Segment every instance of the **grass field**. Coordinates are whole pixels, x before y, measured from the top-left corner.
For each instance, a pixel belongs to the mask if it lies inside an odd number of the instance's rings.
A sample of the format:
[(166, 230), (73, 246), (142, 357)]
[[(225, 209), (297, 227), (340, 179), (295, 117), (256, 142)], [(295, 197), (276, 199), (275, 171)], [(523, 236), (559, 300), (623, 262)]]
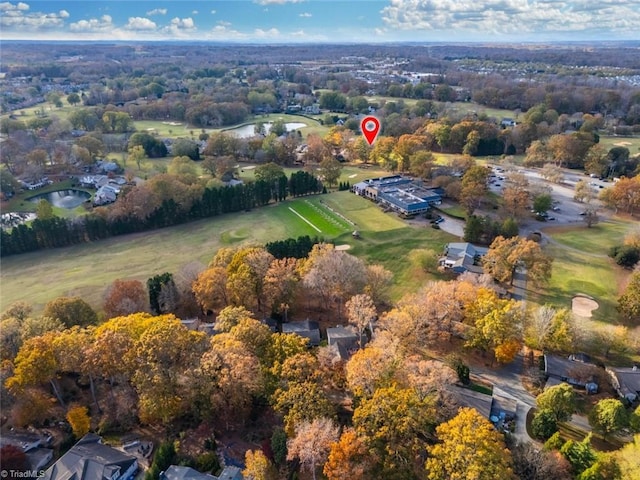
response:
[[(202, 131), (209, 132), (224, 131), (260, 121), (266, 123), (281, 119), (286, 122), (305, 123), (307, 126), (300, 129), (303, 137), (313, 133), (323, 136), (329, 129), (321, 124), (316, 120), (303, 116), (287, 114), (251, 115), (247, 121), (239, 125), (229, 126), (221, 129), (201, 128), (191, 126), (184, 122), (171, 120), (167, 121), (143, 120), (134, 121), (135, 131), (153, 133), (161, 136), (174, 138), (183, 137), (191, 137), (196, 139)], [(60, 108), (52, 107), (48, 102), (14, 112), (18, 119), (27, 122), (36, 117), (36, 113), (43, 110), (48, 117), (56, 116), (62, 119), (67, 119), (70, 113), (76, 109), (86, 108), (81, 105), (71, 106), (64, 102), (64, 106)]]
[(629, 137), (609, 136), (601, 135), (600, 138), (599, 143), (607, 150), (617, 146), (623, 146), (629, 149), (630, 154), (634, 155), (640, 152), (640, 137)]
[(551, 282), (543, 293), (532, 293), (531, 300), (539, 304), (548, 303), (570, 308), (572, 298), (577, 292), (589, 295), (598, 301), (600, 307), (593, 312), (593, 320), (610, 322), (617, 317), (616, 306), (618, 297), (625, 280), (629, 273), (617, 266), (607, 255), (611, 246), (622, 242), (624, 235), (636, 225), (628, 220), (616, 218), (604, 221), (590, 229), (583, 227), (565, 227), (551, 228), (544, 230), (556, 243), (552, 243), (545, 248), (554, 258)]
[[(117, 278), (132, 278), (144, 281), (153, 275), (165, 272), (178, 272), (182, 266), (194, 261), (207, 265), (219, 247), (247, 243), (261, 243), (303, 235), (321, 236), (338, 244), (350, 244), (352, 253), (372, 263), (381, 263), (395, 274), (392, 296), (395, 300), (404, 293), (414, 290), (431, 277), (407, 262), (407, 256), (414, 248), (431, 248), (440, 252), (444, 244), (454, 238), (443, 232), (429, 228), (409, 226), (394, 215), (384, 213), (373, 203), (347, 192), (305, 197), (245, 212), (227, 215), (154, 231), (112, 238), (94, 243), (9, 257), (2, 260), (0, 310), (20, 299), (32, 304), (39, 313), (47, 302), (62, 295), (80, 295), (96, 308), (101, 308), (103, 291)], [(289, 210), (290, 206), (321, 229), (327, 230), (321, 234)], [(357, 225), (352, 226), (323, 206), (320, 200)], [(361, 239), (354, 239), (351, 234), (354, 227), (361, 232)]]

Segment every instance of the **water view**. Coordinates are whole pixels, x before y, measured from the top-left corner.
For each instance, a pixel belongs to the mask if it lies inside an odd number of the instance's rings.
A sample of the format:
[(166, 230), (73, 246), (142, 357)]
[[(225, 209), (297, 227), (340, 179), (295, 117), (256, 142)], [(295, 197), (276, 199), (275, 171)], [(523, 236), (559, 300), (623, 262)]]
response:
[[(255, 124), (242, 125), (243, 126), (231, 129), (225, 131), (226, 133), (230, 133), (238, 137), (243, 138), (253, 137), (255, 134)], [(302, 128), (307, 126), (306, 124), (298, 122), (290, 122), (285, 124), (285, 127), (288, 132)], [(264, 126), (265, 132), (268, 134), (271, 127), (273, 123), (265, 123)]]
[(52, 205), (60, 208), (71, 209), (75, 208), (87, 200), (91, 198), (91, 196), (88, 192), (72, 189), (68, 189), (66, 190), (62, 190), (44, 193), (28, 198), (29, 201), (36, 203), (43, 199), (47, 200)]

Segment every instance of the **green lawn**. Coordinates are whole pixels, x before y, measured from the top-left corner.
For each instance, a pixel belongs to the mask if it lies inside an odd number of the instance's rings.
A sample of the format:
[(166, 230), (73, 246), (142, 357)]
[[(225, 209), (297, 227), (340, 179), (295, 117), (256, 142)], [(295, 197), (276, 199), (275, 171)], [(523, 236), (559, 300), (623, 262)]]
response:
[[(67, 119), (70, 113), (75, 109), (85, 108), (81, 105), (72, 106), (66, 103), (66, 100), (63, 100), (63, 107), (61, 108), (54, 107), (49, 103), (45, 102), (40, 104), (13, 112), (11, 114), (16, 115), (17, 119), (26, 122), (36, 117), (36, 111), (39, 115), (44, 109), (45, 116), (48, 117), (56, 116), (62, 119)], [(2, 118), (8, 117), (9, 114), (4, 114)]]
[(505, 117), (515, 119), (515, 113), (511, 110), (490, 108), (471, 102), (451, 102), (449, 109), (452, 111), (467, 114), (476, 114), (480, 116), (484, 114), (491, 118), (492, 117), (499, 121)]
[[(182, 266), (194, 261), (207, 265), (219, 247), (255, 242), (262, 244), (270, 241), (303, 235), (320, 236), (313, 228), (289, 210), (289, 206), (311, 217), (330, 231), (322, 236), (339, 244), (351, 244), (350, 252), (372, 263), (381, 263), (395, 274), (391, 297), (396, 300), (404, 293), (416, 290), (425, 281), (433, 278), (419, 271), (406, 260), (412, 248), (429, 248), (441, 252), (443, 244), (454, 239), (442, 231), (429, 228), (408, 226), (395, 215), (384, 213), (373, 203), (347, 192), (338, 192), (327, 195), (309, 196), (279, 204), (154, 231), (112, 238), (94, 243), (9, 257), (2, 259), (0, 311), (19, 299), (32, 303), (36, 312), (40, 312), (46, 302), (63, 295), (80, 295), (96, 308), (101, 308), (103, 291), (117, 278), (132, 278), (144, 281), (153, 275), (165, 272), (178, 272)], [(361, 234), (361, 239), (353, 239), (351, 226), (338, 227), (318, 211), (320, 200), (353, 222)], [(324, 213), (339, 224), (343, 220), (326, 209)]]
[(287, 216), (286, 221), (293, 224), (297, 223), (301, 223), (300, 228), (306, 228), (310, 227), (312, 230), (312, 236), (321, 236), (327, 238), (333, 238), (351, 230), (349, 223), (324, 206), (318, 201), (322, 199), (317, 198), (311, 199), (300, 199), (284, 203), (274, 208), (284, 210), (279, 214), (282, 216)]
[(599, 141), (600, 144), (607, 150), (608, 150), (614, 147), (621, 146), (628, 148), (631, 155), (634, 155), (640, 152), (640, 137), (629, 137), (611, 136), (601, 135)]
[(549, 244), (545, 250), (554, 257), (551, 281), (543, 292), (532, 292), (530, 299), (538, 304), (549, 303), (570, 308), (572, 297), (579, 292), (593, 297), (601, 305), (593, 313), (594, 320), (610, 323), (617, 319), (616, 305), (620, 287), (628, 273), (619, 267), (606, 255), (610, 247), (622, 242), (624, 235), (635, 225), (630, 221), (617, 218), (600, 223), (590, 229), (585, 227), (565, 228), (551, 228), (544, 231), (559, 244)]

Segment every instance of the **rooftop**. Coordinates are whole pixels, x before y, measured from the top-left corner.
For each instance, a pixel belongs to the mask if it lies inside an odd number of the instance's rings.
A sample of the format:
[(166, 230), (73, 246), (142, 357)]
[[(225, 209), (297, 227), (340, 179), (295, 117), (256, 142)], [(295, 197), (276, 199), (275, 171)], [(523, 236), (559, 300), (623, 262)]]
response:
[(133, 474), (137, 468), (137, 461), (135, 457), (126, 454), (107, 445), (101, 444), (101, 437), (90, 432), (79, 441), (53, 465), (46, 471), (43, 478), (47, 480), (116, 480), (132, 478)]

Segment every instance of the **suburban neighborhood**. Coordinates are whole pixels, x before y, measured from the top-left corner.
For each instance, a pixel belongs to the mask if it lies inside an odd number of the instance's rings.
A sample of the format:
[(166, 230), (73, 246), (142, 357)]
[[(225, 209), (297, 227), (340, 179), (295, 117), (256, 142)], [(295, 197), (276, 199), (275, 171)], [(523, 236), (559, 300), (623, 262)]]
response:
[[(614, 28), (600, 39), (528, 41), (526, 28), (543, 28), (513, 5), (502, 14), (521, 29), (521, 39), (457, 41), (404, 36), (439, 30), (429, 15), (430, 2), (382, 1), (372, 11), (342, 2), (251, 2), (232, 8), (224, 2), (157, 5), (104, 1), (86, 2), (83, 16), (73, 1), (0, 4), (2, 55), (0, 66), (0, 477), (52, 480), (423, 480), (628, 480), (640, 476), (640, 59), (637, 40)], [(497, 6), (444, 4), (437, 6), (441, 23), (463, 14), (481, 23)], [(634, 25), (635, 13), (624, 5), (607, 5)], [(570, 31), (547, 18), (543, 31), (554, 29), (561, 39)], [(577, 4), (566, 1), (566, 25), (573, 25)], [(453, 24), (446, 38), (470, 33)]]

